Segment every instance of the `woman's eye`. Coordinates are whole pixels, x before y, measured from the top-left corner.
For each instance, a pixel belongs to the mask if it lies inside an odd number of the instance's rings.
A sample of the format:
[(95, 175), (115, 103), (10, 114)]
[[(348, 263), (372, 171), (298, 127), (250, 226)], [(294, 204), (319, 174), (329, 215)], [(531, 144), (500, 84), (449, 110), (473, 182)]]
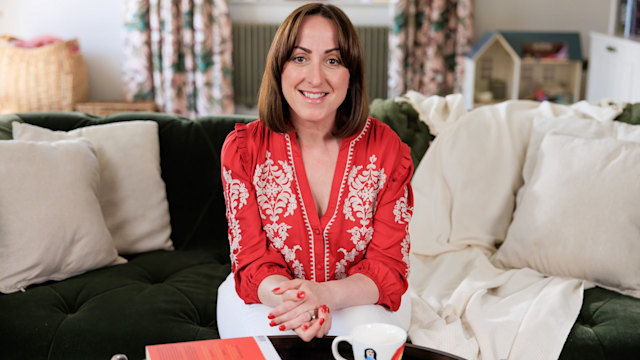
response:
[(339, 59), (335, 58), (330, 58), (328, 61), (329, 64), (332, 65), (340, 65), (341, 63), (341, 61)]
[(292, 59), (292, 61), (297, 63), (301, 63), (305, 61), (305, 58), (302, 56), (294, 56)]

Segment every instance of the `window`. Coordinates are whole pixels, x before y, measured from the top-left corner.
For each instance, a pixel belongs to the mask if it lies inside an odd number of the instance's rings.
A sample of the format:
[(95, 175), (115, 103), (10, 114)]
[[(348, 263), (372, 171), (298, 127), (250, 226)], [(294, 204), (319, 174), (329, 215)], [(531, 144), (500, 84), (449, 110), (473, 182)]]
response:
[(482, 58), (480, 62), (479, 73), (480, 71), (480, 79), (483, 80), (491, 80), (492, 76), (493, 64), (493, 62), (491, 58)]

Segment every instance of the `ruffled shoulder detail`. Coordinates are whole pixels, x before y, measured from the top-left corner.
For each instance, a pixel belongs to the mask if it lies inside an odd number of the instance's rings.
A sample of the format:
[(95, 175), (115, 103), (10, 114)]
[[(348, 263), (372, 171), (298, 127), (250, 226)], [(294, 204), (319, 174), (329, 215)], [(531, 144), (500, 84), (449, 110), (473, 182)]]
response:
[(247, 167), (246, 169), (247, 160), (250, 159), (248, 152), (247, 138), (248, 124), (242, 123), (237, 123), (234, 130), (231, 135), (236, 139), (231, 139), (235, 145), (235, 151), (239, 157), (240, 163), (244, 169), (247, 174), (249, 174)]
[(392, 176), (392, 181), (396, 181), (401, 180), (401, 181), (408, 176), (409, 180), (413, 173), (414, 168), (409, 146), (401, 141), (400, 144), (400, 149), (398, 163), (398, 168)]
[(242, 159), (247, 159), (247, 124), (241, 123), (235, 124), (235, 134), (236, 138), (237, 150), (240, 155)]
[(369, 121), (373, 124), (371, 130), (375, 135), (377, 143), (382, 145), (387, 155), (391, 154), (395, 154), (395, 159), (392, 161), (395, 162), (394, 170), (391, 176), (391, 181), (403, 181), (408, 177), (412, 176), (414, 166), (411, 154), (411, 149), (399, 136), (393, 128), (376, 118), (370, 117)]

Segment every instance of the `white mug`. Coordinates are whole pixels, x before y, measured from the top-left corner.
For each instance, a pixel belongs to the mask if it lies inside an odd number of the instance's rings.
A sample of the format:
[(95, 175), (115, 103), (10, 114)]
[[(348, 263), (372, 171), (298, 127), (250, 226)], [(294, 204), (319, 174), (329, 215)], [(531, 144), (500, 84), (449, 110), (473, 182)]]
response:
[(337, 336), (332, 343), (332, 352), (335, 359), (340, 360), (347, 360), (338, 354), (338, 345), (341, 341), (345, 341), (351, 344), (353, 351), (354, 360), (399, 360), (402, 356), (407, 336), (406, 332), (402, 329), (394, 325), (382, 323), (371, 323), (359, 325), (353, 328), (348, 336)]

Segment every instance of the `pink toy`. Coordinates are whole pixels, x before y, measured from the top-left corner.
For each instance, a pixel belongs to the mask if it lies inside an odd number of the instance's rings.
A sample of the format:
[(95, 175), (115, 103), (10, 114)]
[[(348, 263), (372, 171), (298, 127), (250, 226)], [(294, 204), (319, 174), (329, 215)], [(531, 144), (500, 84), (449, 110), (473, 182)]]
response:
[(54, 36), (48, 35), (40, 35), (33, 38), (26, 40), (15, 39), (11, 42), (14, 46), (24, 48), (35, 48), (55, 43), (63, 40)]

